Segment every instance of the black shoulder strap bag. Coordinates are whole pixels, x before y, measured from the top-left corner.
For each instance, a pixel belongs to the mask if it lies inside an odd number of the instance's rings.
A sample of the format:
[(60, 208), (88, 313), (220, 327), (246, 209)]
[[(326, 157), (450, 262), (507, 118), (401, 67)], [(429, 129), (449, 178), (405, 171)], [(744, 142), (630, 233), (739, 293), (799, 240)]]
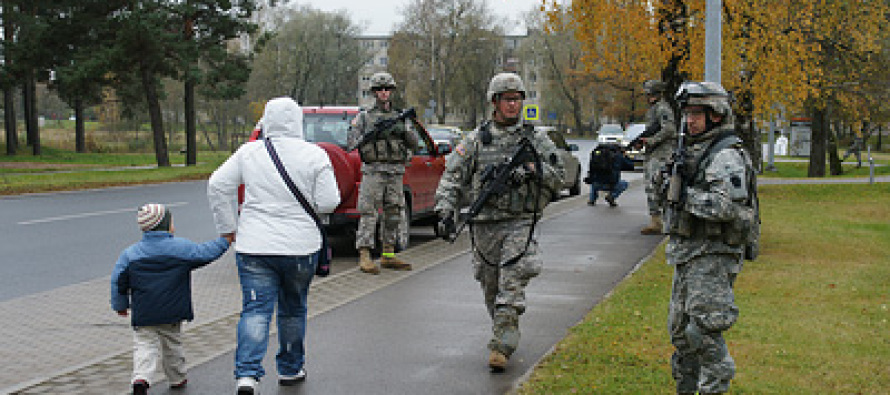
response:
[(322, 277), (329, 275), (332, 257), (332, 253), (321, 221), (317, 214), (305, 197), (297, 187), (285, 169), (270, 139), (264, 138), (265, 145), (279, 173), (292, 193), (302, 205), (304, 209), (314, 220), (319, 230), (322, 241), (322, 245), (319, 254), (315, 274)]

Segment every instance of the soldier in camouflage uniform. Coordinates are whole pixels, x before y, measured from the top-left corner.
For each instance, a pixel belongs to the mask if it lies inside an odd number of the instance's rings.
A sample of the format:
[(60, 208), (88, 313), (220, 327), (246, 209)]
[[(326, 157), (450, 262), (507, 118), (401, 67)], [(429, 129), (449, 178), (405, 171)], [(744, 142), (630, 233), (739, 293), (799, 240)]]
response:
[(676, 143), (676, 130), (674, 113), (671, 107), (664, 98), (665, 86), (663, 82), (658, 80), (649, 80), (643, 84), (650, 106), (646, 116), (646, 129), (642, 134), (651, 136), (642, 139), (646, 154), (644, 169), (646, 183), (645, 188), (650, 216), (650, 224), (641, 229), (641, 234), (658, 235), (662, 234), (662, 223), (661, 214), (663, 202), (658, 193), (659, 187), (656, 183), (657, 174), (670, 157)]
[(735, 372), (735, 365), (722, 334), (731, 327), (738, 317), (739, 311), (734, 301), (733, 284), (742, 267), (744, 245), (737, 244), (740, 237), (735, 230), (745, 214), (744, 200), (748, 198), (753, 169), (749, 156), (734, 133), (731, 109), (726, 91), (718, 84), (707, 82), (687, 82), (678, 91), (678, 101), (689, 133), (684, 144), (686, 152), (682, 175), (686, 200), (665, 207), (665, 233), (670, 234), (666, 249), (667, 263), (674, 266), (674, 271), (668, 323), (672, 343), (675, 348), (671, 363), (678, 394), (718, 394), (727, 392)]
[[(526, 95), (521, 77), (512, 73), (499, 73), (491, 79), (487, 96), (494, 108), (493, 119), (471, 132), (458, 144), (446, 163), (446, 168), (436, 192), (436, 210), (440, 217), (440, 235), (447, 237), (453, 232), (453, 218), (463, 205), (468, 205), (477, 199), (482, 187), (481, 174), (487, 166), (503, 163), (515, 152), (522, 138), (530, 140), (538, 155), (539, 160), (518, 167), (511, 174), (512, 182), (510, 192), (493, 197), (470, 223), (470, 232), (473, 242), (473, 260), (474, 276), (483, 289), (485, 303), (492, 321), (492, 337), (489, 344), (489, 366), (493, 372), (503, 371), (509, 358), (517, 348), (520, 335), (517, 319), (526, 310), (524, 290), (530, 279), (541, 273), (543, 261), (538, 245), (532, 234), (534, 224), (553, 194), (559, 193), (565, 169), (556, 147), (545, 133), (539, 132), (521, 120), (522, 102)], [(535, 170), (535, 162), (541, 164), (541, 168)]]
[(374, 107), (369, 110), (361, 111), (352, 122), (348, 143), (350, 150), (358, 148), (362, 160), (362, 178), (357, 205), (360, 215), (356, 239), (356, 247), (359, 252), (359, 267), (364, 272), (378, 275), (379, 269), (370, 257), (370, 251), (375, 245), (375, 233), (379, 216), (382, 222), (380, 227), (382, 244), (381, 267), (399, 270), (411, 270), (411, 265), (395, 257), (395, 248), (402, 212), (406, 203), (403, 192), (403, 177), (406, 165), (410, 159), (410, 154), (418, 148), (417, 136), (409, 130), (404, 122), (399, 122), (387, 130), (381, 130), (375, 139), (357, 148), (362, 135), (373, 129), (375, 122), (380, 119), (397, 117), (399, 112), (392, 108), (391, 96), (397, 84), (389, 73), (381, 72), (371, 76), (371, 89), (376, 99)]

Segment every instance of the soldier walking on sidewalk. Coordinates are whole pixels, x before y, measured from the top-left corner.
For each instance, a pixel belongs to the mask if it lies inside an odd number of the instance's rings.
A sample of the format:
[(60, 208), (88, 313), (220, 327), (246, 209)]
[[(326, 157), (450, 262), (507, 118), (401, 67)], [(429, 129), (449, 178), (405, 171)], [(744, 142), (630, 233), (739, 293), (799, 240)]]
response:
[(486, 200), (477, 215), (470, 219), (470, 236), (472, 240), (474, 275), (482, 287), (486, 306), (492, 321), (492, 337), (489, 343), (489, 367), (493, 372), (504, 371), (508, 360), (518, 346), (520, 335), (517, 319), (526, 309), (524, 290), (530, 280), (542, 271), (543, 261), (534, 233), (534, 225), (551, 197), (559, 192), (565, 169), (556, 147), (547, 135), (522, 122), (521, 113), (526, 92), (521, 77), (512, 73), (501, 73), (493, 77), (488, 87), (488, 98), (494, 107), (493, 119), (467, 135), (450, 156), (436, 193), (436, 210), (440, 218), (440, 234), (448, 238), (454, 231), (454, 215), (459, 213), (462, 205), (461, 197), (469, 192), (470, 203), (477, 200), (488, 183), (485, 174), (491, 174), (490, 170), (510, 160), (519, 146), (528, 140), (537, 154), (538, 160), (522, 161), (516, 168), (503, 170), (511, 179), (506, 190)]

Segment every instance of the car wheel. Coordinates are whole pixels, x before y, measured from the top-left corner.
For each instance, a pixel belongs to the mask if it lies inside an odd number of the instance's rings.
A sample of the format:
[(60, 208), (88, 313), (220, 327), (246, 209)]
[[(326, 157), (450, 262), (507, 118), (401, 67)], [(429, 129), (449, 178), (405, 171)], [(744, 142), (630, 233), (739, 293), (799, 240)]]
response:
[(569, 189), (569, 195), (572, 196), (576, 196), (580, 194), (581, 190), (581, 186), (580, 177), (581, 172), (580, 165), (577, 170), (575, 179), (573, 184)]

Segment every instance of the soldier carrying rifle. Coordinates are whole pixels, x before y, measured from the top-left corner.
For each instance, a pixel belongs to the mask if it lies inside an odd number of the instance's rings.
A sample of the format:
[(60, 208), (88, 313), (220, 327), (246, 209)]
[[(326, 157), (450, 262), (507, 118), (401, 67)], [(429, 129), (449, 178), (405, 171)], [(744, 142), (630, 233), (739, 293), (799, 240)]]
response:
[(520, 77), (512, 73), (500, 73), (493, 77), (488, 87), (488, 98), (494, 108), (493, 119), (471, 132), (458, 144), (448, 160), (436, 194), (436, 210), (440, 218), (439, 234), (449, 240), (456, 231), (454, 219), (465, 205), (475, 202), (461, 217), (461, 221), (468, 221), (473, 249), (474, 276), (481, 283), (485, 303), (492, 321), (492, 337), (488, 345), (489, 353), (488, 365), (493, 372), (503, 371), (509, 358), (517, 348), (520, 337), (518, 319), (526, 308), (524, 290), (530, 279), (542, 272), (543, 260), (534, 236), (534, 225), (553, 195), (559, 193), (565, 169), (556, 147), (545, 133), (536, 131), (520, 119), (526, 90)]
[(370, 251), (375, 245), (375, 233), (379, 216), (378, 212), (382, 212), (381, 237), (382, 242), (381, 267), (397, 270), (411, 270), (411, 264), (402, 261), (394, 255), (398, 228), (402, 212), (406, 203), (403, 192), (402, 181), (406, 165), (410, 159), (410, 153), (418, 148), (418, 137), (406, 127), (405, 118), (411, 116), (412, 111), (401, 113), (393, 108), (391, 99), (397, 83), (389, 73), (379, 72), (371, 76), (371, 89), (376, 99), (374, 107), (369, 110), (360, 112), (352, 122), (349, 138), (349, 149), (358, 149), (362, 160), (362, 178), (357, 205), (360, 215), (356, 239), (356, 247), (359, 252), (359, 267), (364, 273), (378, 274), (380, 270), (371, 258)]
[(728, 392), (736, 367), (723, 335), (737, 320), (739, 312), (734, 299), (733, 286), (744, 260), (754, 258), (759, 231), (759, 220), (757, 215), (756, 176), (751, 160), (734, 131), (729, 96), (719, 84), (708, 82), (687, 82), (680, 87), (677, 96), (683, 118), (676, 151), (667, 168), (665, 192), (665, 232), (670, 236), (666, 248), (667, 263), (674, 267), (668, 324), (672, 344), (676, 347), (671, 362), (678, 394), (720, 394)]

